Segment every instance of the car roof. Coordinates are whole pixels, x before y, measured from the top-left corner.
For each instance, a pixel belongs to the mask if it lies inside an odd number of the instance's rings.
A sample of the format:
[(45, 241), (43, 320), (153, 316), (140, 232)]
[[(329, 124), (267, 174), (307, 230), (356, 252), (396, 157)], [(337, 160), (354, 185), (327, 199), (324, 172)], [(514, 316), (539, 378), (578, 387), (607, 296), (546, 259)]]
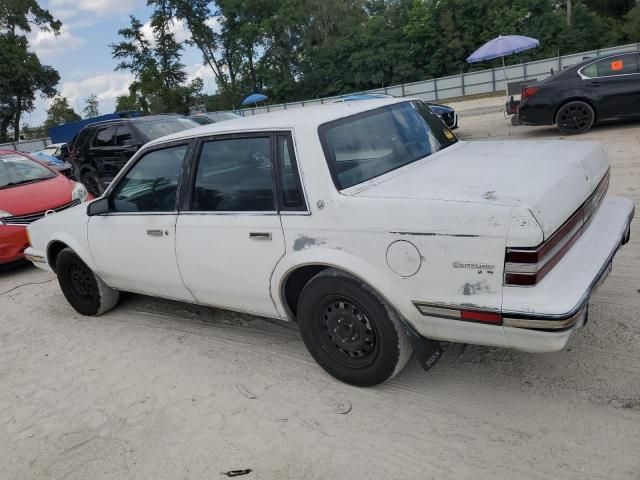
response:
[(353, 115), (389, 105), (416, 100), (415, 98), (377, 98), (364, 101), (360, 100), (325, 104), (255, 115), (202, 126), (196, 128), (185, 130), (151, 141), (146, 145), (155, 145), (163, 143), (223, 133), (238, 133), (252, 131), (294, 129), (298, 127), (307, 127), (316, 128), (323, 124)]

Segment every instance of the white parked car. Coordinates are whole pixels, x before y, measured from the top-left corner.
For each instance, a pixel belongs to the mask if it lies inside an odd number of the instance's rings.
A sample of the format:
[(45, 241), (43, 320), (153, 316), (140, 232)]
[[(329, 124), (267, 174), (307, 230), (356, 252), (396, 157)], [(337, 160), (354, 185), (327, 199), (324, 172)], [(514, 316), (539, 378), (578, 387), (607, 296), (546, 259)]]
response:
[(340, 380), (359, 386), (375, 385), (390, 378), (402, 368), (414, 349), (425, 369), (438, 360), (440, 340), (496, 346), (534, 352), (561, 350), (572, 333), (586, 322), (589, 297), (608, 272), (617, 249), (628, 240), (634, 206), (628, 199), (606, 195), (610, 168), (601, 145), (587, 142), (460, 142), (420, 100), (380, 99), (303, 108), (215, 124), (182, 132), (147, 143), (127, 164), (99, 200), (49, 216), (29, 226), (31, 245), (26, 254), (37, 266), (56, 271), (63, 294), (77, 311), (86, 315), (100, 315), (117, 304), (119, 290), (140, 293), (296, 321), (309, 352), (326, 371)]

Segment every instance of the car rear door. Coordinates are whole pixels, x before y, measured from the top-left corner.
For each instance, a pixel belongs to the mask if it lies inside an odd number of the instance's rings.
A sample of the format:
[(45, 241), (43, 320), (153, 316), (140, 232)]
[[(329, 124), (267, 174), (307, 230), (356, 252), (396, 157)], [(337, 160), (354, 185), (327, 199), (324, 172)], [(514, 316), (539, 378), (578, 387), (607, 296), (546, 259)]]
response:
[(184, 285), (177, 266), (175, 251), (175, 227), (177, 216), (177, 192), (184, 161), (188, 153), (189, 143), (183, 142), (159, 147), (149, 151), (135, 161), (107, 194), (111, 212), (90, 217), (88, 231), (90, 250), (97, 267), (97, 273), (109, 285), (117, 289), (194, 302), (193, 298)]
[(260, 132), (237, 135), (223, 135), (199, 140), (195, 152), (195, 162), (191, 177), (183, 188), (187, 193), (184, 197), (176, 228), (176, 250), (179, 267), (185, 284), (199, 303), (269, 316), (280, 316), (270, 295), (270, 278), (277, 262), (285, 253), (284, 237), (276, 201), (273, 134)]
[(605, 120), (630, 117), (640, 115), (640, 73), (638, 65), (638, 53), (629, 53), (605, 58), (583, 68), (581, 73), (586, 84), (591, 91), (593, 96), (596, 100), (596, 114), (598, 120)]

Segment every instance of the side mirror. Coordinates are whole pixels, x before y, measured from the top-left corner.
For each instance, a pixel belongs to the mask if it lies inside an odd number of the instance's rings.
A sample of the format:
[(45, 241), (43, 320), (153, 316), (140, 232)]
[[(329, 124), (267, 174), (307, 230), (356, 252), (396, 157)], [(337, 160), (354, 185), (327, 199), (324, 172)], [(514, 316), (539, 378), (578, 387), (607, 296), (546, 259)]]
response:
[(100, 215), (111, 211), (110, 205), (109, 198), (104, 197), (96, 200), (90, 203), (87, 208), (87, 216), (93, 216)]

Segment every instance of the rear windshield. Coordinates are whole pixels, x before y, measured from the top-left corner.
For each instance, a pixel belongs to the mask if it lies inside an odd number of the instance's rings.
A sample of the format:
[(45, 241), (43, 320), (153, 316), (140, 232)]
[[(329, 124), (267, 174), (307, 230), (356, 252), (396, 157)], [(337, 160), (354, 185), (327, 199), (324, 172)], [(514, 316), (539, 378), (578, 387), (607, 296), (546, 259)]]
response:
[(0, 188), (6, 188), (23, 184), (44, 180), (55, 177), (55, 173), (38, 163), (23, 156), (15, 154), (2, 154), (0, 157)]
[(341, 190), (366, 181), (435, 153), (457, 142), (456, 137), (422, 101), (411, 101), (387, 106), (322, 125), (319, 131), (326, 158), (337, 188)]
[(154, 140), (163, 136), (168, 135), (199, 126), (199, 124), (187, 118), (169, 118), (140, 122), (136, 122), (135, 126), (144, 136), (149, 141)]

